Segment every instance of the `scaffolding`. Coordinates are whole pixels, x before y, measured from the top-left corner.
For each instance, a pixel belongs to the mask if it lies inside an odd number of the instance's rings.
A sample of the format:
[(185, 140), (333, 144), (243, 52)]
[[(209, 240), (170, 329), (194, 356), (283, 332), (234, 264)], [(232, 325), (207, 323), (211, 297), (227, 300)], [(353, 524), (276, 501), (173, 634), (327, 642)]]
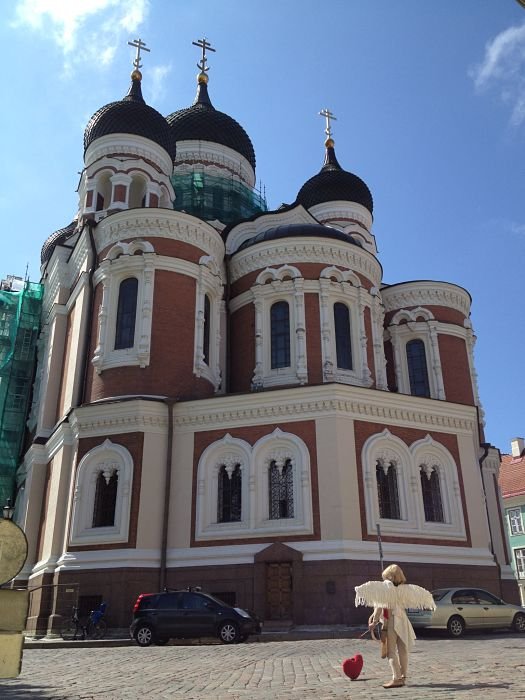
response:
[(15, 475), (22, 449), (35, 367), (37, 341), (39, 332), (43, 293), (43, 285), (9, 277), (0, 283), (0, 507), (10, 498), (14, 497)]
[(237, 179), (211, 175), (201, 170), (195, 170), (191, 172), (177, 173), (172, 176), (172, 182), (176, 196), (174, 210), (182, 211), (207, 221), (219, 221), (226, 225), (242, 219), (249, 218), (255, 214), (264, 212), (268, 210), (266, 200), (262, 193), (249, 188)]

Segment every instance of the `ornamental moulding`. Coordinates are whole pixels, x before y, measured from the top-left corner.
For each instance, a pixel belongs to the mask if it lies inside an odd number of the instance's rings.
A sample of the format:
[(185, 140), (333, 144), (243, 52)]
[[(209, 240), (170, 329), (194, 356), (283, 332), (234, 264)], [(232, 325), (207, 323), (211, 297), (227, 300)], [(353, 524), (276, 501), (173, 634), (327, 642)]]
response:
[(365, 276), (376, 286), (380, 287), (382, 270), (379, 264), (371, 254), (353, 247), (349, 250), (350, 245), (330, 243), (322, 244), (291, 243), (284, 238), (262, 249), (259, 243), (258, 250), (250, 249), (235, 254), (231, 263), (231, 277), (232, 283), (247, 274), (267, 267), (286, 264), (312, 263), (331, 264), (361, 272)]
[(165, 216), (158, 215), (160, 210), (156, 210), (155, 218), (146, 215), (138, 217), (136, 209), (131, 216), (129, 209), (102, 220), (96, 230), (96, 236), (97, 252), (100, 252), (110, 245), (126, 239), (135, 238), (167, 238), (180, 241), (198, 248), (215, 258), (220, 259), (224, 254), (224, 245), (217, 231), (209, 226), (178, 212), (167, 210)]
[(458, 288), (447, 285), (447, 289), (444, 284), (437, 283), (435, 286), (415, 287), (406, 290), (392, 291), (387, 287), (382, 290), (383, 303), (387, 312), (408, 307), (413, 307), (423, 305), (445, 306), (459, 311), (468, 317), (470, 311), (470, 298), (466, 292), (462, 293)]

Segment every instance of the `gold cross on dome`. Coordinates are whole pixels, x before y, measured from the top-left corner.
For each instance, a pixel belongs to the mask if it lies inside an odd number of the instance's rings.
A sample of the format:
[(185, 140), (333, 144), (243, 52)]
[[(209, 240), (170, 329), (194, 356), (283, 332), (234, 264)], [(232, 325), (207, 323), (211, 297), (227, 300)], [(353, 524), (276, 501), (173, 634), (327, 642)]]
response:
[(319, 115), (325, 117), (326, 121), (325, 133), (328, 139), (332, 137), (332, 135), (330, 120), (338, 120), (334, 115), (328, 108), (323, 108), (319, 113)]
[(208, 72), (210, 68), (206, 62), (206, 50), (213, 52), (216, 51), (206, 39), (204, 36), (203, 38), (193, 42), (191, 44), (197, 46), (202, 49), (202, 56), (201, 60), (197, 64), (197, 66), (203, 74)]
[(140, 38), (128, 43), (129, 46), (136, 47), (137, 51), (135, 60), (133, 62), (133, 66), (138, 70), (143, 66), (140, 62), (140, 54), (141, 50), (148, 52), (150, 52), (150, 49), (146, 47), (146, 45)]

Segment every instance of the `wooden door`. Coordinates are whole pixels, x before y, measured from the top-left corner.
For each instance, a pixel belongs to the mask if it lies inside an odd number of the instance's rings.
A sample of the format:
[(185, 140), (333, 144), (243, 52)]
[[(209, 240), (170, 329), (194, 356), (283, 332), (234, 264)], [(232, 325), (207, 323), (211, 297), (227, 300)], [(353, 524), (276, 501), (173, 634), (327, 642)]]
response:
[(266, 619), (273, 620), (290, 620), (293, 618), (292, 611), (292, 565), (289, 561), (284, 563), (271, 563), (267, 564), (266, 577), (267, 597), (267, 606)]

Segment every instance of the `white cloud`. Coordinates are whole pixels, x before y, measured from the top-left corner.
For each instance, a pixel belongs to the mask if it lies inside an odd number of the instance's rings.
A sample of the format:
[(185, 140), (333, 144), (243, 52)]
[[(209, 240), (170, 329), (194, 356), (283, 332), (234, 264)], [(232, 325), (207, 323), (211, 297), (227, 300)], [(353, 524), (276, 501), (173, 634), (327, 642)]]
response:
[(162, 100), (166, 92), (166, 79), (172, 69), (171, 63), (170, 65), (159, 65), (148, 69), (147, 80), (148, 91), (150, 94), (150, 99), (147, 101), (154, 103)]
[[(129, 37), (129, 33), (135, 32), (145, 20), (149, 9), (149, 0), (72, 0), (19, 0), (15, 8), (15, 17), (14, 26), (29, 29), (52, 39), (63, 52), (65, 59), (65, 71), (70, 74), (78, 62), (91, 62), (95, 65), (106, 65), (112, 61), (117, 48)], [(92, 21), (96, 21), (96, 27), (92, 26)]]
[(499, 95), (502, 101), (509, 105), (511, 109), (511, 124), (518, 125), (525, 121), (525, 23), (519, 26), (510, 27), (499, 34), (486, 45), (483, 62), (470, 71), (470, 76), (479, 90), (494, 88), (499, 91)]

